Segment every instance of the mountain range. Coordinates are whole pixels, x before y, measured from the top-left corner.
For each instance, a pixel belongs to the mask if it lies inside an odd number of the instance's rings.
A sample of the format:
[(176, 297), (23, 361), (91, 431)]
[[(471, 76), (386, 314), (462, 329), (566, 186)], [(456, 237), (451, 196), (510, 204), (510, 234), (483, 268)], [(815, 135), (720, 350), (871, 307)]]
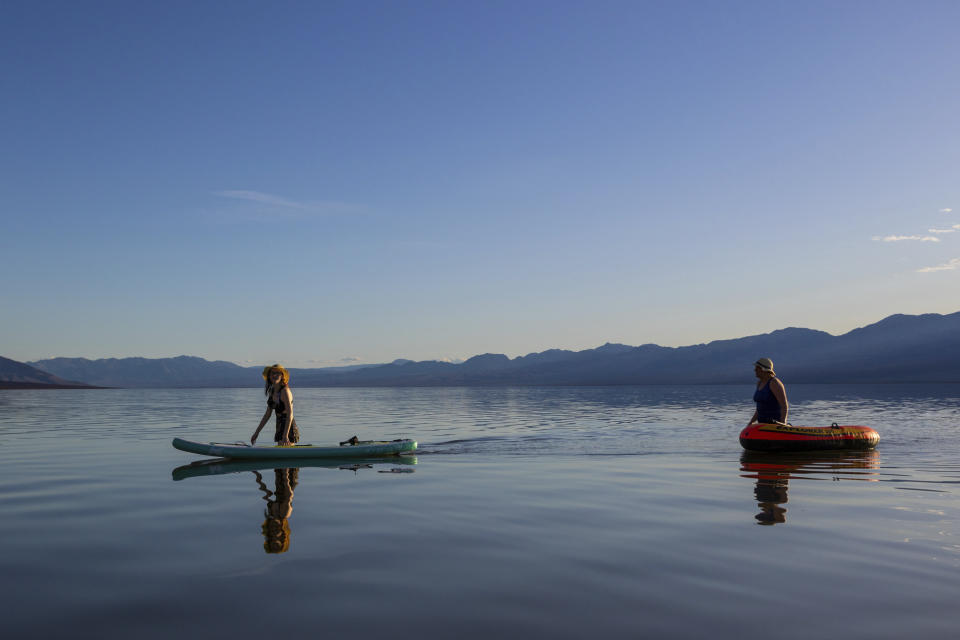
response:
[(91, 388), (91, 385), (64, 379), (50, 373), (20, 362), (0, 356), (0, 389), (71, 388)]
[[(31, 367), (47, 375), (54, 375), (75, 380), (83, 380), (92, 385), (111, 387), (152, 388), (237, 387), (262, 386), (261, 366), (245, 367), (226, 361), (209, 361), (195, 356), (179, 356), (170, 358), (144, 358), (140, 357), (99, 359), (73, 358), (60, 357), (22, 364), (23, 367)], [(343, 367), (304, 369), (290, 368), (291, 375), (297, 378), (307, 374), (315, 378), (331, 373), (344, 374), (370, 365), (353, 365)], [(4, 369), (0, 366), (0, 381), (4, 380)]]
[[(308, 387), (345, 386), (496, 386), (519, 385), (739, 384), (752, 380), (752, 363), (759, 357), (773, 358), (779, 376), (788, 383), (885, 383), (960, 382), (960, 312), (950, 314), (896, 315), (839, 336), (811, 329), (787, 328), (759, 335), (681, 347), (665, 347), (652, 344), (633, 346), (609, 343), (591, 350), (573, 351), (555, 349), (513, 358), (500, 354), (480, 354), (460, 363), (398, 360), (388, 364), (312, 369), (291, 369), (292, 385)], [(243, 367), (229, 362), (182, 356), (173, 358), (133, 358), (113, 359), (55, 358), (23, 364), (0, 357), (0, 384), (17, 374), (25, 381), (26, 370), (11, 374), (11, 363), (34, 369), (34, 384), (40, 384), (39, 375), (52, 376), (61, 385), (85, 384), (114, 387), (254, 387), (262, 384), (261, 367)]]

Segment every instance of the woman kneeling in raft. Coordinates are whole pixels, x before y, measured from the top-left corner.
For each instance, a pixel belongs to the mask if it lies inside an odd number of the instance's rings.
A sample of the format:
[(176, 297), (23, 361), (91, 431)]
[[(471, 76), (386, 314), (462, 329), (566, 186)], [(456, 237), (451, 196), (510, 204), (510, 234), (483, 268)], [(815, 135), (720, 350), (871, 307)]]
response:
[(299, 441), (299, 430), (293, 416), (292, 399), (292, 393), (288, 387), (289, 379), (289, 372), (278, 363), (263, 369), (262, 376), (265, 380), (265, 394), (267, 398), (267, 408), (259, 425), (251, 438), (251, 445), (255, 444), (257, 437), (267, 422), (272, 412), (276, 411), (276, 428), (274, 440), (281, 446), (288, 446)]
[(747, 426), (757, 423), (763, 424), (786, 423), (789, 407), (784, 386), (775, 374), (772, 361), (768, 358), (759, 358), (755, 364), (755, 374), (758, 379), (757, 387), (754, 396), (757, 408)]

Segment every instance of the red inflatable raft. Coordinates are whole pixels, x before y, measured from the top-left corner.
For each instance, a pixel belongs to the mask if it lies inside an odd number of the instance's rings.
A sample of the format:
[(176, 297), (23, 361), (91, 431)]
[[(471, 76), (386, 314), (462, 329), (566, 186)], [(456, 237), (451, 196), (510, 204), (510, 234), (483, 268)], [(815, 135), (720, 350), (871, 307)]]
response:
[(740, 433), (740, 442), (744, 449), (752, 451), (804, 451), (853, 449), (854, 450), (869, 450), (875, 448), (879, 440), (879, 435), (874, 429), (864, 426), (842, 426), (835, 423), (829, 427), (813, 427), (776, 424), (755, 424), (747, 427)]

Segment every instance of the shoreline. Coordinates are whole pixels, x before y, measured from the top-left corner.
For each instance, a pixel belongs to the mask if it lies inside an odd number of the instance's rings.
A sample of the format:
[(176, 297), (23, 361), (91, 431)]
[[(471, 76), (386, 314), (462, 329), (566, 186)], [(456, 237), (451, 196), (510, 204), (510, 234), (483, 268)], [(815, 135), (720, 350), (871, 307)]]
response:
[(25, 389), (71, 389), (92, 390), (109, 389), (113, 387), (104, 387), (89, 385), (71, 385), (49, 384), (29, 382), (0, 381), (0, 390)]

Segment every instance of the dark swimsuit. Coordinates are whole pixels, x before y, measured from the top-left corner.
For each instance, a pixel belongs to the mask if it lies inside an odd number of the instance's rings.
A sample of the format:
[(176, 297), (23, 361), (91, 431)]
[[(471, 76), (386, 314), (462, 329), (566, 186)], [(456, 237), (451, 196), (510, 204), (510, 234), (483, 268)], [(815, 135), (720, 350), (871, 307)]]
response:
[(768, 380), (764, 385), (756, 390), (754, 396), (754, 400), (757, 406), (757, 422), (763, 424), (768, 424), (780, 421), (781, 412), (781, 408), (777, 399), (770, 388), (770, 381)]
[[(287, 418), (286, 407), (281, 400), (279, 403), (273, 400), (273, 392), (268, 398), (268, 407), (276, 412), (276, 427), (274, 441), (279, 443), (281, 440), (284, 426)], [(288, 434), (290, 442), (295, 443), (299, 441), (299, 431), (295, 419), (292, 419), (290, 429)], [(285, 386), (279, 389), (278, 394), (286, 388)]]

